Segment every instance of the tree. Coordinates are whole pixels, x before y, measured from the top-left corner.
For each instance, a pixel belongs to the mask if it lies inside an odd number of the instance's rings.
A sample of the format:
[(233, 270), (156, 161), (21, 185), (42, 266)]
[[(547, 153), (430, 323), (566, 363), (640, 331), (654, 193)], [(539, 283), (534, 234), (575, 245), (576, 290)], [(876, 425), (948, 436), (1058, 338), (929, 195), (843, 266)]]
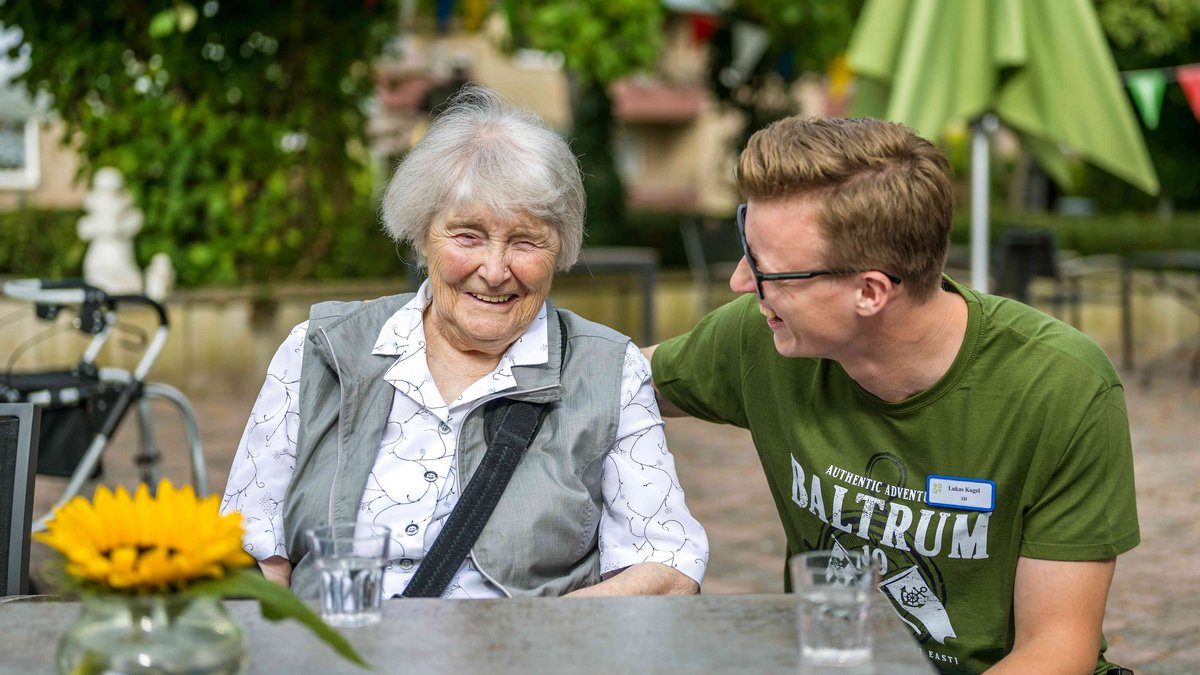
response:
[(30, 69), (20, 77), (31, 89), (47, 91), (83, 160), (83, 179), (103, 165), (120, 168), (147, 220), (137, 243), (143, 263), (153, 252), (167, 251), (178, 269), (180, 283), (259, 281), (329, 275), (337, 268), (378, 272), (392, 251), (379, 252), (361, 104), (373, 84), (371, 60), (388, 27), (379, 1), (293, 0), (286, 2), (245, 2), (132, 0), (80, 3), (73, 0), (10, 0), (4, 21), (20, 27), (32, 49)]
[(1106, 33), (1117, 48), (1124, 50), (1135, 50), (1151, 57), (1162, 57), (1173, 53), (1194, 43), (1194, 34), (1200, 23), (1200, 4), (1193, 0), (1097, 0), (1099, 16)]
[[(826, 72), (835, 57), (845, 50), (864, 0), (737, 0), (728, 6), (712, 39), (714, 54), (710, 62), (710, 86), (718, 99), (736, 107), (744, 114), (747, 122), (738, 150), (742, 148), (753, 133), (773, 121), (795, 113), (789, 97), (773, 95), (791, 84), (805, 72)], [(768, 39), (763, 55), (748, 73), (731, 72), (730, 68), (736, 59), (734, 30), (739, 23), (751, 24), (764, 30)]]
[[(589, 221), (600, 226), (592, 231), (593, 242), (610, 243), (625, 240), (624, 192), (612, 161), (611, 141), (613, 134), (612, 103), (606, 89), (614, 80), (654, 66), (660, 52), (664, 17), (659, 0), (526, 0), (508, 3), (514, 44), (563, 53), (571, 81), (576, 153), (581, 155), (589, 204)], [(788, 84), (805, 70), (823, 70), (847, 42), (862, 0), (740, 0), (722, 16), (722, 28), (714, 38), (712, 86), (719, 99), (733, 103), (747, 113), (748, 135), (764, 123), (794, 111), (773, 107), (755, 94), (767, 88), (768, 81), (781, 75)], [(732, 59), (731, 25), (738, 20), (748, 20), (767, 28), (770, 38), (766, 54), (754, 72), (734, 86), (725, 85), (719, 75)]]
[(612, 103), (607, 87), (614, 81), (639, 70), (652, 68), (660, 52), (663, 12), (659, 0), (525, 0), (511, 3), (510, 18), (515, 46), (527, 41), (528, 45), (545, 51), (562, 53), (568, 73), (574, 125), (573, 151), (580, 157), (588, 200), (589, 222), (592, 226), (590, 240), (594, 243), (613, 243), (621, 241), (625, 234), (625, 191), (616, 171), (611, 144), (614, 133)]
[[(1122, 70), (1168, 67), (1200, 62), (1200, 40), (1196, 37), (1200, 24), (1200, 4), (1194, 0), (1098, 0), (1097, 6), (1101, 22), (1111, 42), (1118, 67)], [(1143, 129), (1152, 161), (1161, 180), (1163, 203), (1186, 209), (1200, 209), (1200, 163), (1194, 149), (1200, 145), (1200, 126), (1179, 86), (1167, 86), (1159, 125), (1155, 130)], [(1110, 208), (1152, 207), (1155, 200), (1094, 168), (1085, 171), (1085, 191), (1102, 206)]]

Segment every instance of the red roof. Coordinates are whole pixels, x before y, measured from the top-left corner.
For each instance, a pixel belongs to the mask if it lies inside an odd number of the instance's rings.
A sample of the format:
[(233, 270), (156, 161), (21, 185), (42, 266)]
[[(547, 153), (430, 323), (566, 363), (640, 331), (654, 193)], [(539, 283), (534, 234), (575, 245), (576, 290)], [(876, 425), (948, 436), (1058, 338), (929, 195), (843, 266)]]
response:
[(703, 87), (628, 80), (622, 80), (612, 84), (613, 114), (619, 120), (635, 123), (688, 123), (695, 119), (703, 109), (707, 93)]

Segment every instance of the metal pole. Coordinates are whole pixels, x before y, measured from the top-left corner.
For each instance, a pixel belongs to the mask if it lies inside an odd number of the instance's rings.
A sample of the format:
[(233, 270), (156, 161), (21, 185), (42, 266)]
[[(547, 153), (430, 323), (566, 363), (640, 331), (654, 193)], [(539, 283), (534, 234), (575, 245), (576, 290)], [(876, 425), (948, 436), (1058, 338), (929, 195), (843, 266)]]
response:
[(988, 238), (989, 226), (988, 222), (989, 150), (988, 134), (994, 131), (998, 125), (997, 119), (990, 113), (971, 125), (972, 142), (971, 163), (971, 284), (974, 289), (987, 293), (989, 281), (988, 256), (989, 243)]

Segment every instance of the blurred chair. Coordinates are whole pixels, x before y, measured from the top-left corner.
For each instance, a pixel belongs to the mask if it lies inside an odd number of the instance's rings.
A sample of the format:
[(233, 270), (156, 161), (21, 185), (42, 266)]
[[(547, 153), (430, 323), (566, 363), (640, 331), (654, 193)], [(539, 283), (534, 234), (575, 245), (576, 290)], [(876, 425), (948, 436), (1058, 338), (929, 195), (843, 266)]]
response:
[(1003, 231), (996, 249), (996, 259), (994, 267), (994, 292), (1030, 304), (1030, 285), (1036, 277), (1046, 277), (1059, 281), (1057, 242), (1052, 231), (1038, 228), (1013, 228)]
[(965, 278), (969, 276), (971, 264), (970, 256), (971, 254), (969, 245), (951, 244), (948, 249), (946, 262), (944, 267), (946, 272), (956, 279), (961, 278)]
[(0, 596), (28, 594), (28, 574), (34, 486), (37, 458), (40, 409), (31, 403), (0, 403), (0, 585)]
[[(1069, 322), (1077, 328), (1082, 328), (1082, 306), (1084, 299), (1084, 280), (1094, 275), (1110, 274), (1116, 283), (1119, 278), (1121, 267), (1119, 257), (1102, 255), (1077, 257), (1061, 257), (1054, 233), (1046, 228), (1010, 227), (1003, 232), (995, 251), (993, 292), (1029, 304), (1049, 304), (1056, 316), (1062, 317), (1065, 309), (1069, 314)], [(1034, 294), (1034, 282), (1038, 277), (1052, 281), (1051, 291)], [(1097, 294), (1094, 299), (1116, 303), (1120, 300), (1115, 289), (1111, 298)]]
[(721, 303), (713, 301), (713, 284), (727, 284), (743, 253), (736, 227), (730, 219), (699, 218), (694, 216), (688, 216), (682, 219), (680, 226), (681, 234), (697, 300), (696, 307), (699, 316), (706, 314)]

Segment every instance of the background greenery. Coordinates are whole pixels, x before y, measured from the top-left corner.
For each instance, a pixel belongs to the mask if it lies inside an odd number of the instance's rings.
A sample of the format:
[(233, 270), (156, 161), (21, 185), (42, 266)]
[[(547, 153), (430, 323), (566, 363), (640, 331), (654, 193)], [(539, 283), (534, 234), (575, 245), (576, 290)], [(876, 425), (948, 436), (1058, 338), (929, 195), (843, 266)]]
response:
[(512, 40), (511, 48), (528, 47), (563, 54), (570, 87), (570, 101), (573, 119), (572, 150), (579, 156), (588, 200), (588, 220), (592, 225), (588, 241), (592, 245), (630, 243), (629, 236), (637, 231), (627, 219), (625, 188), (615, 166), (613, 143), (615, 124), (608, 87), (613, 81), (636, 72), (652, 70), (660, 51), (664, 13), (660, 0), (509, 0), (509, 23)]
[[(372, 91), (374, 59), (393, 33), (398, 0), (283, 0), (263, 4), (204, 0), (0, 0), (0, 22), (21, 27), (32, 50), (32, 67), (22, 78), (29, 88), (48, 91), (84, 158), (83, 180), (101, 165), (121, 168), (147, 220), (136, 244), (142, 265), (159, 250), (170, 254), (183, 285), (391, 276), (401, 273), (399, 253), (379, 230), (374, 189), (381, 183), (365, 148), (365, 107)], [(589, 201), (589, 243), (654, 246), (668, 268), (686, 265), (678, 227), (681, 214), (626, 213), (623, 188), (612, 161), (613, 122), (607, 87), (614, 79), (655, 67), (666, 13), (658, 0), (503, 0), (513, 36), (510, 46), (562, 51), (569, 74), (575, 127), (569, 135), (584, 164)], [(1163, 185), (1163, 198), (1150, 197), (1099, 171), (1080, 166), (1084, 178), (1075, 193), (1093, 200), (1100, 215), (1078, 220), (1010, 209), (993, 214), (992, 236), (998, 237), (1008, 223), (1053, 227), (1061, 246), (1085, 253), (1122, 253), (1139, 249), (1200, 248), (1200, 216), (1181, 212), (1200, 209), (1200, 128), (1178, 85), (1168, 85), (1160, 127), (1143, 132)], [(724, 7), (712, 42), (709, 85), (720, 104), (737, 108), (749, 121), (740, 143), (760, 126), (795, 111), (782, 91), (805, 72), (823, 73), (848, 42), (863, 0), (735, 0)], [(1119, 67), (1124, 70), (1200, 62), (1200, 0), (1095, 0)], [(84, 245), (73, 233), (79, 212), (19, 211), (0, 215), (0, 274), (78, 276)], [(731, 26), (740, 20), (766, 27), (772, 42), (754, 70), (734, 84), (720, 76), (733, 60)], [(1019, 173), (999, 159), (993, 171), (995, 208), (1013, 192)], [(951, 143), (947, 151), (965, 177), (966, 146)], [(953, 237), (956, 244), (968, 241), (964, 210)], [(419, 0), (418, 12), (433, 15), (434, 0)]]
[[(1006, 229), (1017, 227), (1044, 227), (1053, 230), (1059, 249), (1072, 250), (1082, 255), (1105, 254), (1125, 254), (1138, 251), (1200, 249), (1200, 212), (1178, 213), (1165, 220), (1152, 212), (1122, 212), (1085, 217), (1056, 215), (1048, 212), (1013, 212), (993, 211), (990, 237), (994, 245)], [(951, 239), (954, 244), (969, 244), (969, 214), (964, 208), (957, 212)]]
[(360, 105), (373, 89), (371, 60), (390, 27), (380, 3), (307, 0), (268, 2), (170, 2), (150, 0), (10, 0), (4, 8), (3, 21), (20, 26), (31, 49), (31, 67), (21, 78), (31, 89), (47, 91), (84, 159), (84, 179), (102, 165), (120, 168), (146, 220), (136, 242), (141, 263), (160, 250), (170, 255), (183, 285), (385, 273), (396, 267), (394, 250), (380, 243), (368, 157), (363, 141), (364, 115)]
[[(1102, 24), (1113, 48), (1118, 66), (1122, 71), (1200, 63), (1200, 0), (1097, 0), (1097, 7)], [(1200, 142), (1200, 121), (1192, 111), (1180, 86), (1171, 82), (1166, 88), (1160, 122), (1156, 130), (1142, 128), (1148, 149), (1161, 181), (1163, 197), (1172, 208), (1194, 210), (1200, 209)], [(1103, 211), (1156, 208), (1158, 201), (1096, 169), (1087, 169), (1082, 193), (1094, 199)]]
[(50, 210), (22, 209), (2, 214), (3, 224), (0, 228), (0, 272), (20, 277), (63, 278), (80, 276), (82, 261), (87, 244), (76, 235), (77, 223), (83, 212), (75, 210)]

